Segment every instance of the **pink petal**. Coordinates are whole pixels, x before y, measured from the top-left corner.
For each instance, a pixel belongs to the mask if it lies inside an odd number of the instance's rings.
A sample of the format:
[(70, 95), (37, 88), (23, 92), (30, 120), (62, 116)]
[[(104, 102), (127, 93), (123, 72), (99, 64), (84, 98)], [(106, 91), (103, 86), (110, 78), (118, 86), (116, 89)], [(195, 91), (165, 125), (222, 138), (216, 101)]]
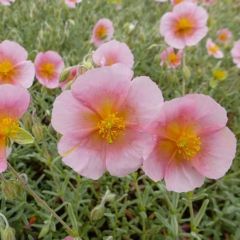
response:
[(155, 118), (159, 112), (159, 111), (163, 104), (163, 97), (161, 91), (157, 85), (157, 84), (153, 82), (150, 78), (145, 76), (141, 76), (134, 79), (133, 80), (127, 97), (126, 102), (127, 107), (131, 109), (136, 113), (133, 115), (138, 117), (132, 121), (136, 121), (143, 126), (147, 124)]
[(226, 126), (227, 120), (227, 115), (226, 110), (222, 107), (212, 98), (208, 96), (201, 94), (188, 94), (188, 95), (165, 102), (160, 113), (158, 117), (160, 123), (164, 124), (171, 121), (176, 119), (180, 119), (185, 122), (195, 123), (198, 128), (197, 131), (201, 134), (209, 133), (218, 130)]
[(2, 145), (2, 143), (0, 143), (0, 173), (4, 172), (5, 170), (6, 172), (7, 167), (6, 150), (5, 146)]
[(204, 182), (204, 177), (197, 172), (188, 162), (184, 162), (186, 163), (181, 163), (177, 164), (173, 163), (169, 164), (166, 170), (165, 177), (164, 177), (166, 184), (166, 186), (167, 190), (171, 191), (180, 192), (186, 192), (191, 191), (198, 187), (202, 186)]
[(30, 61), (25, 61), (16, 65), (15, 68), (17, 72), (17, 73), (13, 80), (14, 82), (15, 83), (21, 85), (26, 88), (28, 88), (32, 86), (34, 78), (35, 72), (34, 66), (32, 62)]
[(94, 113), (89, 109), (82, 105), (78, 100), (74, 98), (71, 92), (72, 91), (64, 91), (61, 95), (57, 97), (54, 103), (52, 114), (52, 125), (56, 131), (60, 132), (62, 134), (71, 134), (79, 136), (85, 136), (95, 129), (95, 127), (90, 120), (91, 118), (95, 113)]
[(209, 177), (207, 178), (217, 179), (223, 176), (229, 169), (232, 163), (233, 158), (235, 157), (236, 149), (236, 139), (233, 133), (226, 127), (211, 134), (202, 137), (202, 144), (203, 144), (201, 153), (193, 162), (194, 167), (204, 176)]
[(17, 43), (13, 41), (6, 40), (0, 43), (0, 54), (1, 58), (7, 58), (11, 59), (16, 65), (18, 63), (26, 60), (28, 55), (27, 51), (20, 45)]
[(0, 113), (7, 116), (15, 118), (19, 118), (26, 112), (30, 102), (30, 95), (27, 90), (20, 86), (11, 85), (7, 84), (3, 84), (5, 85), (0, 85)]
[(114, 64), (119, 63), (121, 63), (125, 65), (130, 68), (132, 68), (134, 63), (134, 58), (132, 53), (128, 46), (124, 43), (116, 41), (117, 40), (113, 40), (108, 42), (101, 45), (93, 54), (93, 59), (94, 63), (98, 66), (105, 66)]
[(152, 148), (153, 144), (153, 140), (149, 135), (145, 134), (139, 133), (135, 131), (128, 130), (123, 137), (112, 144), (107, 146), (106, 165), (107, 170), (109, 171), (111, 175), (121, 177), (125, 176), (132, 172), (137, 170), (142, 164), (144, 158)]
[(74, 96), (86, 106), (95, 111), (99, 113), (104, 104), (113, 104), (116, 108), (120, 106), (125, 99), (131, 84), (131, 80), (133, 73), (129, 68), (120, 64), (116, 64), (108, 67), (97, 68), (93, 69), (78, 77), (72, 86), (72, 91)]
[(163, 156), (158, 149), (157, 146), (156, 146), (151, 153), (145, 160), (144, 158), (143, 166), (143, 170), (148, 177), (155, 181), (159, 181), (163, 179), (164, 177), (165, 170), (169, 159), (164, 157)]
[(101, 144), (97, 143), (97, 144), (92, 141), (91, 138), (86, 138), (78, 139), (71, 136), (63, 136), (58, 144), (58, 148), (59, 152), (63, 157), (63, 162), (68, 166), (81, 175), (88, 178), (96, 180), (102, 176), (106, 169), (105, 164), (105, 153), (104, 148)]

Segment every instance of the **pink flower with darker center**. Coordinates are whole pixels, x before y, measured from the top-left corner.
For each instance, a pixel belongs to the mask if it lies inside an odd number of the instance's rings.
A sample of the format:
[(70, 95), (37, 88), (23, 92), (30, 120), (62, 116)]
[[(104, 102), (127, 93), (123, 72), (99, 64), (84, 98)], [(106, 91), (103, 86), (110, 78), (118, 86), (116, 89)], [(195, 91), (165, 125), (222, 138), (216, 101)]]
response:
[(176, 68), (180, 66), (182, 61), (183, 53), (182, 49), (176, 52), (174, 50), (172, 47), (170, 47), (168, 48), (162, 52), (160, 56), (161, 60), (161, 64), (159, 65), (163, 66), (165, 64), (170, 68)]
[(219, 30), (218, 30), (217, 34), (217, 38), (219, 42), (223, 43), (227, 43), (232, 39), (232, 35), (231, 31), (228, 30), (230, 29), (224, 28)]
[(91, 40), (92, 43), (97, 47), (106, 42), (112, 39), (114, 32), (114, 28), (112, 23), (109, 19), (103, 18), (104, 19), (100, 19), (95, 25), (93, 29)]
[(118, 63), (124, 64), (126, 66), (130, 68), (132, 68), (134, 63), (134, 57), (131, 51), (128, 46), (124, 43), (119, 42), (115, 40), (113, 40), (108, 42), (101, 45), (93, 54), (93, 62), (98, 66), (109, 66)]
[(66, 5), (70, 8), (75, 8), (78, 3), (81, 3), (82, 0), (65, 0)]
[(6, 6), (8, 6), (15, 2), (15, 0), (0, 0), (0, 4)]
[(51, 89), (59, 87), (59, 83), (61, 72), (63, 71), (64, 67), (64, 62), (62, 58), (57, 52), (52, 51), (48, 51), (46, 52), (42, 52), (38, 53), (35, 59), (35, 63), (36, 77), (41, 84), (46, 87)]
[(182, 49), (187, 46), (194, 46), (202, 39), (206, 36), (208, 30), (207, 23), (208, 15), (205, 9), (196, 5), (192, 3), (186, 2), (178, 4), (174, 7), (172, 12), (169, 12), (163, 15), (161, 19), (160, 26), (160, 33), (164, 38), (167, 44), (173, 47), (178, 49)]
[(14, 141), (14, 140), (19, 132), (19, 120), (25, 112), (26, 112), (30, 102), (30, 95), (26, 89), (20, 86), (17, 86), (6, 84), (0, 86), (0, 173), (4, 172), (7, 168), (7, 150), (9, 141)]
[(183, 192), (192, 191), (193, 189), (202, 185), (205, 177), (213, 179), (217, 179), (221, 177), (227, 172), (230, 167), (236, 151), (236, 139), (232, 132), (226, 127), (227, 119), (227, 114), (224, 108), (214, 101), (211, 97), (200, 94), (190, 94), (183, 97), (178, 98), (165, 102), (156, 121), (152, 123), (151, 130), (155, 136), (155, 146), (152, 151), (144, 161), (143, 165), (143, 169), (148, 176), (155, 181), (164, 179), (168, 190), (178, 192)]
[(224, 56), (223, 52), (220, 49), (218, 45), (214, 43), (211, 39), (208, 39), (206, 43), (206, 46), (208, 53), (209, 56), (213, 56), (218, 59), (223, 58)]
[(58, 151), (63, 158), (63, 162), (81, 175), (93, 179), (98, 179), (107, 169), (111, 175), (122, 177), (136, 170), (141, 166), (144, 155), (152, 148), (152, 137), (144, 131), (146, 126), (156, 115), (162, 106), (163, 100), (161, 92), (156, 84), (149, 77), (137, 77), (132, 80), (133, 72), (126, 66), (119, 64), (111, 66), (92, 69), (80, 76), (73, 84), (71, 90), (63, 92), (56, 100), (54, 104), (52, 116), (52, 124), (55, 130), (63, 135), (58, 145)]
[(16, 42), (6, 40), (0, 43), (0, 85), (3, 84), (7, 84), (20, 85), (26, 88), (28, 88), (32, 85), (34, 78), (35, 71), (34, 70), (34, 66), (32, 62), (31, 61), (27, 61), (28, 54), (26, 50)]
[(233, 49), (231, 51), (232, 59), (233, 57), (233, 62), (236, 64), (239, 69), (240, 67), (240, 39), (239, 41), (235, 42)]

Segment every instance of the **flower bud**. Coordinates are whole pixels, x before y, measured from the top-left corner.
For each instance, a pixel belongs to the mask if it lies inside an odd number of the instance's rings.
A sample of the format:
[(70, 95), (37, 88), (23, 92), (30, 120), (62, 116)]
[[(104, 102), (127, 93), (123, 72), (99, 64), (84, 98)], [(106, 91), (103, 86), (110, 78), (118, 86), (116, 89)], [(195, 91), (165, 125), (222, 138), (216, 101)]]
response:
[(9, 227), (5, 227), (7, 228), (1, 230), (1, 240), (13, 240), (17, 239), (15, 237), (15, 230), (12, 228), (8, 226)]
[(185, 79), (189, 79), (191, 76), (191, 72), (189, 68), (188, 66), (187, 68), (186, 64), (184, 67), (183, 65), (183, 77), (184, 75)]
[(22, 191), (21, 192), (21, 187), (19, 183), (17, 181), (13, 180), (3, 180), (1, 184), (1, 188), (3, 195), (6, 200), (14, 200), (20, 196)]
[(32, 127), (33, 123), (32, 119), (32, 115), (30, 113), (26, 112), (23, 117), (22, 119), (22, 123), (23, 123), (25, 129), (30, 130)]
[(32, 132), (35, 139), (39, 142), (43, 140), (44, 138), (44, 131), (43, 127), (41, 123), (35, 123), (32, 128)]
[(104, 205), (100, 204), (101, 205), (98, 205), (92, 209), (91, 214), (90, 212), (90, 217), (91, 221), (96, 221), (101, 219), (104, 215), (105, 209)]
[(106, 202), (111, 202), (115, 199), (116, 195), (112, 193), (108, 190), (107, 190), (104, 196), (103, 201), (104, 205)]

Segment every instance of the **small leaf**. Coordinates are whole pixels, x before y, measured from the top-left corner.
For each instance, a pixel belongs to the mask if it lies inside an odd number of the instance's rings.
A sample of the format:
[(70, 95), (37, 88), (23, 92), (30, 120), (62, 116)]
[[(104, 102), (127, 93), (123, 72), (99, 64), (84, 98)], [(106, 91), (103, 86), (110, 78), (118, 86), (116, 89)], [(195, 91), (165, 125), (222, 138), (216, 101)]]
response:
[(200, 209), (197, 214), (194, 220), (194, 224), (197, 228), (200, 223), (207, 209), (208, 203), (209, 205), (209, 200), (207, 199), (205, 199), (201, 207), (200, 208)]
[(13, 136), (11, 136), (11, 140), (19, 144), (32, 144), (34, 141), (34, 137), (27, 131), (22, 128), (18, 128), (17, 134), (16, 134)]

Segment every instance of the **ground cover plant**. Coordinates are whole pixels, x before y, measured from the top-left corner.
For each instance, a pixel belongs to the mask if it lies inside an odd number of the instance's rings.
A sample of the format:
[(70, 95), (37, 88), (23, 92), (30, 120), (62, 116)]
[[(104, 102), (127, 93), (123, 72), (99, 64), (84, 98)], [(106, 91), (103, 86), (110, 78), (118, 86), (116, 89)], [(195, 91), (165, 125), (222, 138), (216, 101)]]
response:
[(239, 121), (240, 117), (240, 43), (239, 18), (240, 4), (237, 0), (196, 1), (112, 0), (0, 0), (1, 23), (0, 21), (0, 157), (1, 184), (0, 199), (1, 204), (0, 217), (1, 239), (122, 239), (126, 240), (135, 239), (213, 239), (240, 240), (240, 170), (238, 145), (240, 133)]

